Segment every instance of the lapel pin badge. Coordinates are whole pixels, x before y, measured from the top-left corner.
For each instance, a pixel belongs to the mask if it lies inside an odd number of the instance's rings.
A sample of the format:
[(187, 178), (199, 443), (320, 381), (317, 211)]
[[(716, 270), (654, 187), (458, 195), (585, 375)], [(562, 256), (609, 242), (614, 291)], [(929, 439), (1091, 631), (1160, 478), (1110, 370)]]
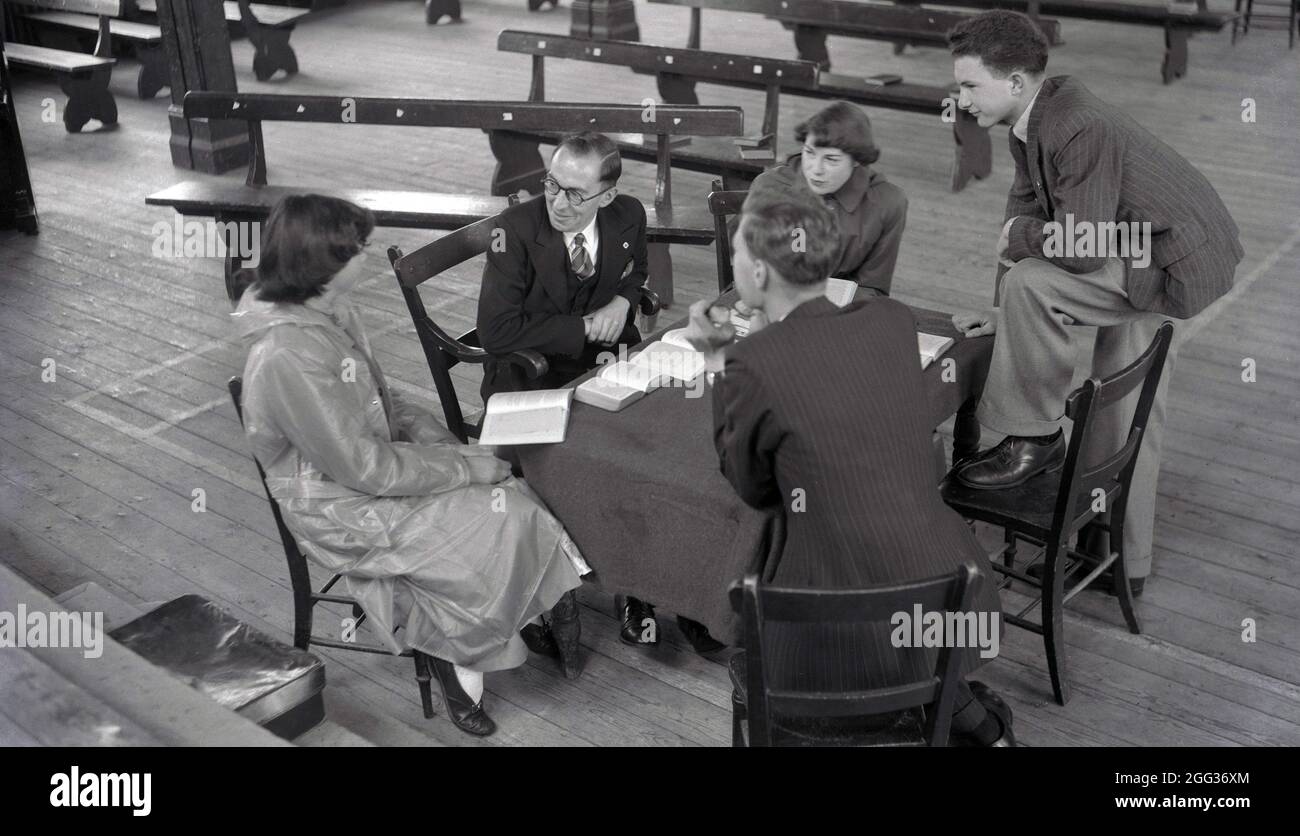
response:
[(628, 249), (629, 245), (626, 241), (621, 244), (624, 249)]

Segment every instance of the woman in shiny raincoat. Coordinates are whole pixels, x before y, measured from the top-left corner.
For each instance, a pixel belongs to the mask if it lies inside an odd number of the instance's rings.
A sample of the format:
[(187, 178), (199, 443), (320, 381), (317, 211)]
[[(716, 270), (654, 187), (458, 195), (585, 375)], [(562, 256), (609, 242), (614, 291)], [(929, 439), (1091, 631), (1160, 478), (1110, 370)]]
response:
[[(572, 593), (587, 568), (564, 528), (491, 449), (462, 444), (431, 415), (389, 391), (349, 294), (363, 278), (364, 246), (374, 224), (369, 211), (343, 201), (314, 194), (287, 197), (274, 208), (265, 226), (256, 277), (232, 316), (249, 351), (244, 372), (244, 431), (288, 526), (306, 555), (342, 580), (394, 653), (408, 647), (430, 654), (451, 720), (470, 734), (490, 734), (495, 727), (482, 708), (482, 672), (517, 667), (527, 658), (521, 628), (546, 638), (568, 675), (577, 676), (577, 606)], [(539, 616), (554, 607), (550, 628), (540, 634)]]

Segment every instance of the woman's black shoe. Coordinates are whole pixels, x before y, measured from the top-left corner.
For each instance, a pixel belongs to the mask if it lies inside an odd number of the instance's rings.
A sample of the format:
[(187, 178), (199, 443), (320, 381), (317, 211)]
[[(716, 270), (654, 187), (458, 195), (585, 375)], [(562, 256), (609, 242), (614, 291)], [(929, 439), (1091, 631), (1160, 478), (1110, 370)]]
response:
[(567, 679), (575, 679), (580, 676), (582, 669), (580, 650), (581, 624), (578, 604), (574, 591), (570, 590), (554, 606), (551, 611), (550, 633), (556, 648), (556, 655), (559, 659), (561, 670)]
[(986, 745), (990, 747), (1017, 747), (1012, 727), (1012, 713), (1011, 709), (1000, 696), (985, 684), (979, 681), (970, 681), (969, 686), (975, 697), (986, 710), (997, 719), (1002, 728), (1002, 733), (996, 740)]
[(453, 663), (434, 657), (429, 657), (430, 667), (439, 684), (448, 716), (456, 726), (466, 733), (477, 736), (488, 736), (496, 732), (496, 725), (484, 711), (481, 700), (474, 704), (458, 682)]

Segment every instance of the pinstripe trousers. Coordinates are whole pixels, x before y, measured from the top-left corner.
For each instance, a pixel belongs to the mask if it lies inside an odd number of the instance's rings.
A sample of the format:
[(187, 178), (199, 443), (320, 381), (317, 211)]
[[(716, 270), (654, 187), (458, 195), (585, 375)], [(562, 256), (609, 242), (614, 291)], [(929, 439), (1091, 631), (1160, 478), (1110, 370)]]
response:
[[(1119, 259), (1110, 258), (1100, 270), (1076, 275), (1042, 260), (1029, 258), (1019, 261), (1004, 275), (1000, 291), (1000, 312), (989, 373), (977, 415), (981, 424), (999, 433), (1018, 436), (1051, 435), (1059, 428), (1076, 370), (1078, 326), (1097, 326), (1092, 353), (1091, 376), (1104, 377), (1126, 367), (1150, 345), (1161, 323), (1169, 317), (1133, 308), (1126, 292), (1126, 265)], [(1181, 329), (1176, 329), (1148, 420), (1127, 499), (1123, 547), (1128, 574), (1135, 578), (1147, 577), (1151, 567), (1156, 497), (1167, 392), (1181, 338)], [(1135, 391), (1119, 405), (1093, 414), (1101, 443), (1095, 447), (1090, 463), (1097, 463), (1117, 451), (1126, 439), (1140, 392)]]

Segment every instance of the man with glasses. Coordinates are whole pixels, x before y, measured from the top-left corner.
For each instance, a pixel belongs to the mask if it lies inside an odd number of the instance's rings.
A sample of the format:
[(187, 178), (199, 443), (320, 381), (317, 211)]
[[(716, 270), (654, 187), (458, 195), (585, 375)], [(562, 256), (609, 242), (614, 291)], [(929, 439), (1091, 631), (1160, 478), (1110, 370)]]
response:
[[(487, 252), (476, 325), (483, 348), (496, 355), (531, 348), (547, 357), (549, 372), (533, 381), (511, 362), (487, 362), (481, 392), (484, 403), (495, 392), (560, 387), (597, 365), (601, 352), (617, 353), (642, 341), (633, 319), (648, 272), (646, 212), (638, 200), (616, 191), (622, 163), (616, 145), (602, 133), (584, 132), (563, 137), (555, 150), (544, 183), (544, 198), (515, 205), (500, 215), (500, 231)], [(629, 596), (623, 604), (621, 639), (630, 644), (658, 644), (657, 624), (652, 606)], [(552, 654), (552, 637), (532, 624), (522, 635), (532, 650)]]
[(484, 403), (495, 392), (559, 387), (597, 365), (599, 354), (641, 342), (633, 318), (648, 271), (645, 209), (635, 198), (617, 193), (622, 160), (614, 143), (602, 134), (585, 132), (564, 137), (558, 144), (545, 179), (543, 198), (515, 205), (500, 215), (500, 229), (487, 253), (478, 308), (477, 327), (482, 347), (495, 355), (530, 348), (546, 356), (550, 371), (532, 381), (513, 363), (488, 361), (481, 390)]

